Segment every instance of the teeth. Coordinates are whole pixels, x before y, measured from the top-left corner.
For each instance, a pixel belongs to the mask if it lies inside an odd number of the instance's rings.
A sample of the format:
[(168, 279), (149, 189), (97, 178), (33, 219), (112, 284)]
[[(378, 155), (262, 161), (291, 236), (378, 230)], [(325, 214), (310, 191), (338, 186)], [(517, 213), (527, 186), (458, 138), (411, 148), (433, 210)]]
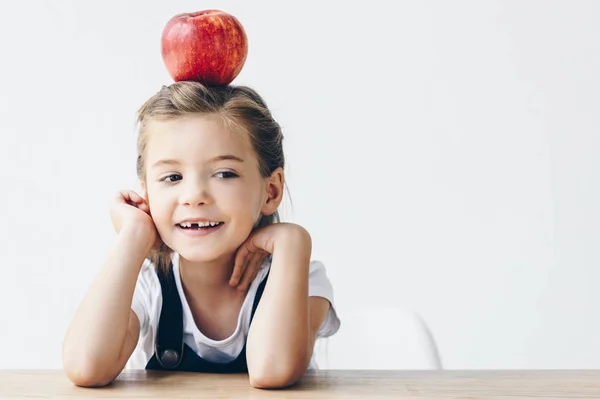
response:
[(184, 222), (180, 223), (180, 226), (184, 228), (191, 228), (192, 225), (197, 225), (200, 227), (206, 227), (210, 226), (213, 227), (219, 224), (219, 222), (216, 222), (209, 221), (205, 222), (194, 222), (196, 223), (188, 222)]

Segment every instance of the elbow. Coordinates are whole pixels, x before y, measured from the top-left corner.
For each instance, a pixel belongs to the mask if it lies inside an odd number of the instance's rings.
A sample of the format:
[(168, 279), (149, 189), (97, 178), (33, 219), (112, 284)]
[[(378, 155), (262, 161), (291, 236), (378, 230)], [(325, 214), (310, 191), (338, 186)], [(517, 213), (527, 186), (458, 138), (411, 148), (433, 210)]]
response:
[(65, 359), (63, 362), (63, 368), (68, 378), (74, 385), (82, 387), (102, 387), (111, 383), (114, 378), (101, 369), (99, 366), (94, 363), (88, 362), (76, 362)]
[(308, 363), (299, 362), (294, 363), (264, 363), (263, 366), (257, 366), (254, 368), (249, 368), (249, 382), (252, 387), (260, 389), (282, 389), (293, 385), (301, 378), (305, 371)]
[(297, 382), (300, 377), (298, 374), (282, 372), (272, 371), (265, 373), (255, 373), (249, 374), (249, 381), (251, 386), (258, 389), (279, 389), (286, 388), (292, 385)]
[(113, 378), (101, 373), (97, 371), (92, 368), (65, 368), (65, 372), (70, 381), (76, 386), (93, 388), (94, 387), (102, 387), (106, 386), (112, 382)]

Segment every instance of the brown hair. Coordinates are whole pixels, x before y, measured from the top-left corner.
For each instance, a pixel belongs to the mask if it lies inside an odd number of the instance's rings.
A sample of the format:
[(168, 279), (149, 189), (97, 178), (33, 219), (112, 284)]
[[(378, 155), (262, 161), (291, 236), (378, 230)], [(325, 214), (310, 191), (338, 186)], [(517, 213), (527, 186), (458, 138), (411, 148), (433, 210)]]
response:
[[(180, 81), (167, 86), (163, 86), (161, 90), (145, 102), (138, 111), (137, 122), (139, 126), (137, 144), (137, 175), (140, 180), (145, 180), (145, 152), (148, 141), (148, 135), (145, 129), (147, 121), (171, 119), (198, 113), (211, 113), (219, 115), (228, 128), (248, 133), (257, 156), (260, 173), (265, 177), (269, 177), (276, 168), (284, 168), (285, 163), (282, 144), (283, 137), (280, 126), (273, 118), (265, 102), (255, 90), (245, 86), (206, 86), (196, 81)], [(153, 250), (150, 257), (157, 267), (168, 273), (171, 251), (164, 243), (159, 251)], [(277, 211), (270, 215), (262, 215), (255, 229), (281, 221)]]

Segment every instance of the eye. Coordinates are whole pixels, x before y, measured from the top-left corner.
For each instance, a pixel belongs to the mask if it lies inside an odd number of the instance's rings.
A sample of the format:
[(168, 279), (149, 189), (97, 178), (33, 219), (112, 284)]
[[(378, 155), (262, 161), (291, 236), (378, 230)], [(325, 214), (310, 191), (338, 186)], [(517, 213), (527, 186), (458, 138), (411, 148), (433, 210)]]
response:
[(165, 181), (171, 183), (182, 179), (182, 176), (178, 174), (171, 174), (160, 179), (160, 182), (164, 182)]
[(221, 179), (228, 179), (240, 177), (235, 172), (229, 171), (221, 171), (216, 173), (215, 172), (214, 176)]

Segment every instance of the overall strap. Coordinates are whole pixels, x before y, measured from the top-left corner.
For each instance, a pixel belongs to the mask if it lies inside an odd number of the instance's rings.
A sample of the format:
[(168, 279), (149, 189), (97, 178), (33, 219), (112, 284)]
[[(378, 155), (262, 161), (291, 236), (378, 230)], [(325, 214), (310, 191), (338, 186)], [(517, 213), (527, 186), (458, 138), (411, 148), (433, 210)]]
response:
[[(181, 301), (174, 276), (172, 265), (170, 265), (168, 275), (158, 268), (157, 273), (161, 286), (163, 301), (155, 346), (155, 358), (162, 368), (169, 370), (173, 370), (178, 368), (184, 358), (183, 327), (183, 311)], [(251, 322), (253, 318), (263, 293), (269, 273), (269, 271), (259, 285), (254, 299), (251, 314)], [(235, 360), (232, 365), (237, 361), (243, 362), (245, 367), (245, 344), (240, 359)], [(222, 369), (226, 369), (230, 366), (224, 365), (214, 364), (215, 368)], [(197, 361), (206, 362), (197, 356), (193, 358)]]
[(251, 322), (253, 318), (263, 293), (270, 271), (271, 270), (269, 270), (258, 287), (257, 290), (254, 300), (252, 309), (251, 314)]
[(179, 365), (183, 357), (183, 311), (182, 306), (174, 276), (172, 263), (170, 264), (168, 275), (160, 268), (156, 271), (160, 281), (163, 302), (158, 327), (157, 337), (155, 343), (155, 355), (160, 365), (166, 369), (174, 369)]

